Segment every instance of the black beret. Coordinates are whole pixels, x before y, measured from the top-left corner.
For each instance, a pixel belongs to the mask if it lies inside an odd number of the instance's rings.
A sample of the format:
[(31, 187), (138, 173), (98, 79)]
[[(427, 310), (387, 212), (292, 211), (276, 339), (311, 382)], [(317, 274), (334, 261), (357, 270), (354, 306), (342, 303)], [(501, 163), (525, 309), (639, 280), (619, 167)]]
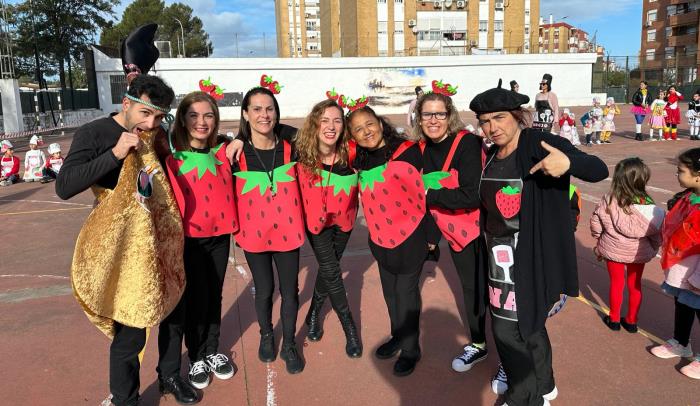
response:
[(526, 95), (501, 88), (503, 80), (499, 79), (498, 86), (481, 93), (473, 98), (469, 106), (471, 110), (478, 114), (502, 111), (509, 111), (517, 109), (524, 104), (528, 103), (530, 98)]

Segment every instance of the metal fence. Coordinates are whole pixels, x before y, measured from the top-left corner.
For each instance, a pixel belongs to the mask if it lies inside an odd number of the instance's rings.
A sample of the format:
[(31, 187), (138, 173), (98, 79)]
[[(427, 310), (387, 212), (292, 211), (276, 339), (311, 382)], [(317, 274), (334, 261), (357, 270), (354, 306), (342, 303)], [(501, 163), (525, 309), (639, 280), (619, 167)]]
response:
[[(36, 91), (20, 91), (20, 101), (23, 114), (31, 114), (36, 112), (37, 104), (39, 113), (63, 110), (75, 110), (99, 108), (92, 100), (97, 99), (92, 96), (93, 90), (63, 88), (65, 89), (55, 89)], [(2, 115), (2, 103), (0, 99), (0, 115)], [(60, 95), (61, 102), (59, 105), (59, 96)]]

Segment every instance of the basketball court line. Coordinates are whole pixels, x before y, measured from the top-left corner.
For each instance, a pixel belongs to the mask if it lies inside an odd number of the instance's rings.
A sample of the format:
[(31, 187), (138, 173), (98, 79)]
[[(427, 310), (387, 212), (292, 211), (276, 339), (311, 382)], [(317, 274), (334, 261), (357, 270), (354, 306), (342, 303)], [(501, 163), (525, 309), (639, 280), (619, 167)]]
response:
[(19, 215), (28, 214), (35, 214), (51, 212), (55, 212), (68, 211), (79, 210), (92, 209), (92, 205), (87, 207), (78, 207), (74, 208), (56, 209), (39, 210), (31, 211), (15, 212), (5, 213), (0, 213), (0, 217), (5, 216)]

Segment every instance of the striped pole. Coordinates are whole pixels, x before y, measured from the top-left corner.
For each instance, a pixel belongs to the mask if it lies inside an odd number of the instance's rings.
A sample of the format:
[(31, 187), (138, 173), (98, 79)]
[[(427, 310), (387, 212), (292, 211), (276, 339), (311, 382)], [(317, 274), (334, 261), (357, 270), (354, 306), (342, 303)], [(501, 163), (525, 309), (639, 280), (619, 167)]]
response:
[(35, 121), (36, 127), (39, 131), (41, 128), (39, 111), (38, 94), (38, 93), (35, 89), (34, 94), (35, 114)]
[(62, 128), (61, 133), (62, 137), (65, 133), (63, 129), (64, 125), (63, 116), (63, 112), (61, 96), (62, 90), (58, 90), (60, 91), (57, 94), (58, 101), (59, 115), (59, 127)]

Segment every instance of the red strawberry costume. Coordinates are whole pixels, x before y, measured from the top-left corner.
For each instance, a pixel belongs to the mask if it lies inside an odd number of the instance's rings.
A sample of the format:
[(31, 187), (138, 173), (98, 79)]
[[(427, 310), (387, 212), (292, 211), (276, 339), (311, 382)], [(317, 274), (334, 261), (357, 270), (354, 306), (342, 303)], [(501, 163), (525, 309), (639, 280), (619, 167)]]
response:
[(667, 103), (665, 108), (667, 115), (665, 119), (667, 124), (673, 124), (678, 125), (680, 122), (680, 110), (678, 102), (683, 100), (683, 96), (679, 93), (675, 91), (670, 91), (667, 97)]
[(325, 228), (337, 225), (343, 232), (349, 232), (353, 229), (358, 209), (358, 176), (353, 170), (346, 166), (324, 165), (322, 169), (313, 172), (303, 166), (298, 166), (299, 184), (302, 198), (307, 230), (313, 234), (318, 234)]
[(200, 238), (233, 233), (238, 232), (238, 218), (234, 198), (232, 173), (226, 157), (224, 143), (208, 151), (177, 151), (166, 159), (168, 173), (183, 221), (185, 236)]
[(295, 163), (291, 160), (292, 148), (288, 141), (281, 140), (273, 150), (257, 150), (261, 160), (269, 167), (275, 157), (272, 173), (267, 173), (258, 160), (251, 144), (245, 142), (242, 154), (234, 173), (236, 188), (236, 202), (239, 214), (240, 230), (235, 235), (236, 242), (246, 251), (256, 253), (272, 251), (290, 251), (298, 248), (304, 243), (304, 227), (302, 205), (297, 178)]
[(667, 270), (687, 257), (700, 254), (700, 197), (692, 193), (688, 193), (679, 199), (665, 217), (662, 233), (664, 242), (662, 247), (661, 256), (661, 268)]

